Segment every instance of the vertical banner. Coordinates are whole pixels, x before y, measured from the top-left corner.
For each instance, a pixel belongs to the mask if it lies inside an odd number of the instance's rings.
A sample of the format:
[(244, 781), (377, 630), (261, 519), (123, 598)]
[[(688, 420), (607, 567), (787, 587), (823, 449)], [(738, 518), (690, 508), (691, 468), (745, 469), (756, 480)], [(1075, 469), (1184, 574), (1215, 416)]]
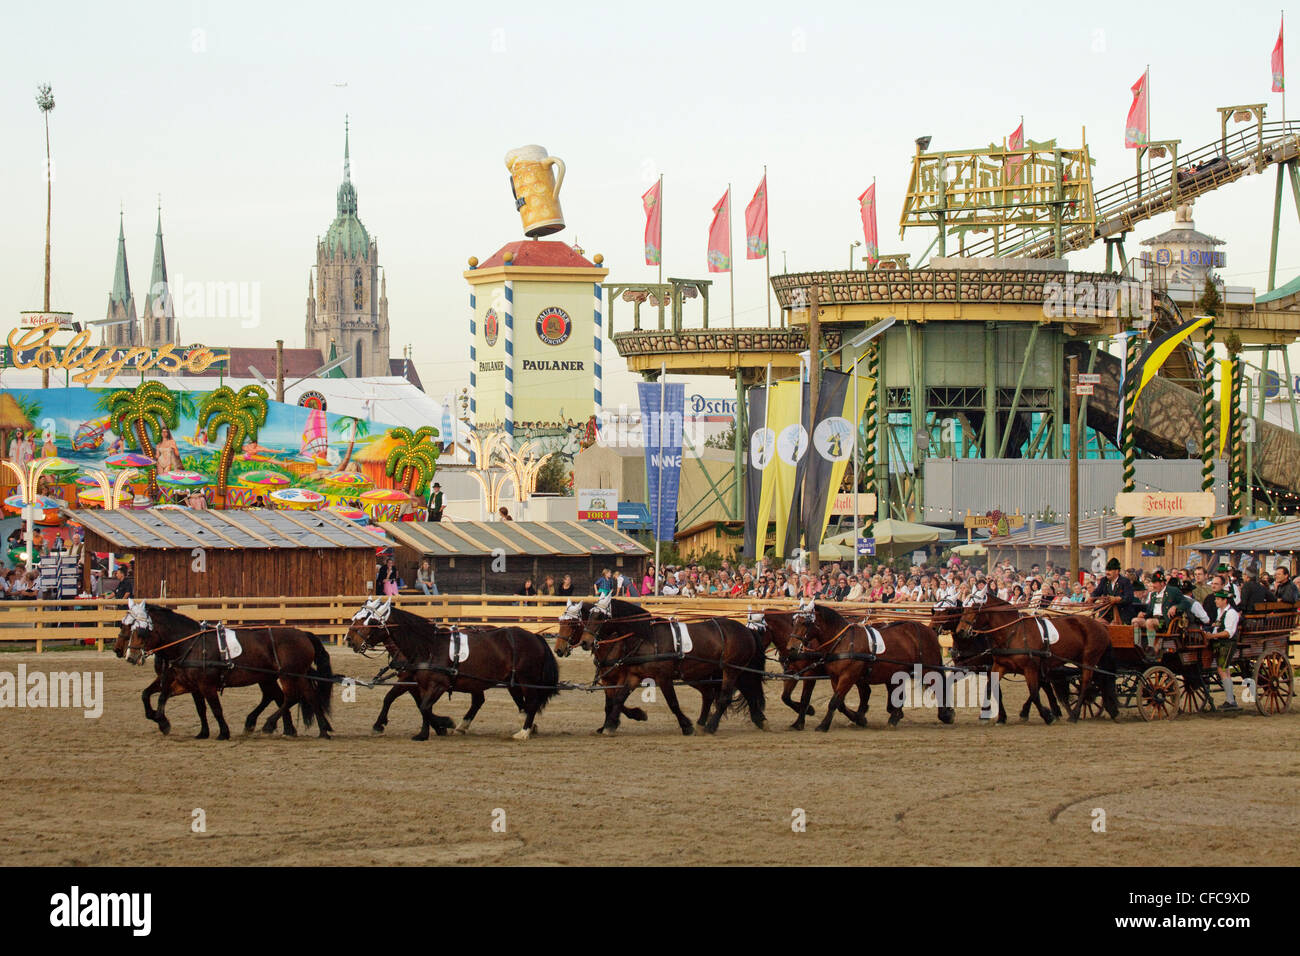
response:
[(768, 420), (775, 437), (775, 474), (773, 480), (772, 507), (776, 515), (775, 555), (783, 557), (799, 544), (802, 493), (801, 489), (808, 445), (808, 429), (807, 420), (808, 388), (806, 383), (784, 382), (774, 385), (769, 396)]
[(1283, 34), (1284, 26), (1284, 21), (1280, 26), (1278, 36), (1271, 56), (1272, 92), (1285, 92), (1284, 44)]
[(707, 267), (709, 272), (731, 272), (730, 233), (730, 187), (724, 195), (713, 208), (714, 216), (709, 230), (708, 241)]
[[(685, 404), (685, 383), (668, 383), (640, 382), (638, 386), (647, 475), (647, 498), (656, 540), (673, 541), (676, 522), (683, 442), (683, 423)], [(663, 396), (663, 407), (659, 404)]]
[(768, 253), (768, 221), (766, 183), (765, 174), (745, 212), (747, 258), (752, 259), (765, 258)]
[(865, 242), (865, 256), (868, 262), (873, 265), (878, 261), (878, 232), (876, 206), (876, 186), (873, 180), (873, 184), (858, 197)]
[(824, 534), (833, 510), (832, 506), (854, 452), (854, 429), (861, 420), (869, 396), (875, 388), (875, 380), (859, 376), (856, 407), (854, 402), (851, 375), (844, 373), (826, 370), (819, 398), (819, 412), (812, 433), (813, 454), (809, 467), (813, 469), (814, 500), (807, 503), (805, 522), (811, 546), (813, 533), (819, 542)]
[[(764, 386), (754, 386), (747, 390), (747, 456), (745, 473), (746, 489), (746, 509), (743, 548), (743, 556), (750, 560), (761, 554), (766, 542), (766, 530), (770, 509), (770, 500), (763, 501), (764, 482), (775, 453), (775, 434), (766, 426), (768, 389)], [(766, 505), (768, 510), (762, 510), (761, 505)]]
[(644, 241), (645, 265), (661, 265), (662, 234), (661, 213), (662, 191), (662, 176), (657, 183), (643, 194), (643, 205), (646, 216), (646, 221)]
[(1149, 138), (1148, 117), (1148, 70), (1144, 73), (1132, 87), (1133, 99), (1126, 121), (1125, 148), (1137, 148), (1146, 146)]

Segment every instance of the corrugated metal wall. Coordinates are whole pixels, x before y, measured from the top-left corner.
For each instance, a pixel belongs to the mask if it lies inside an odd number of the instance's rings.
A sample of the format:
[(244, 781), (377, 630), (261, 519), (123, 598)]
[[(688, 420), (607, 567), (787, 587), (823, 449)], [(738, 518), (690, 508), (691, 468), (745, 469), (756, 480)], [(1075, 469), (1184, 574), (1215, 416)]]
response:
[[(924, 464), (925, 500), (923, 520), (934, 523), (961, 523), (967, 510), (979, 514), (995, 509), (1010, 513), (1041, 515), (1049, 509), (1063, 519), (1069, 507), (1069, 460), (1048, 459), (1028, 460), (1007, 459), (987, 460), (927, 459)], [(1088, 460), (1080, 465), (1080, 508), (1084, 519), (1114, 506), (1116, 493), (1122, 490), (1122, 460)], [(1137, 490), (1200, 491), (1200, 459), (1137, 461), (1135, 478)], [(1227, 501), (1227, 462), (1215, 461), (1215, 490), (1218, 514), (1225, 512)]]

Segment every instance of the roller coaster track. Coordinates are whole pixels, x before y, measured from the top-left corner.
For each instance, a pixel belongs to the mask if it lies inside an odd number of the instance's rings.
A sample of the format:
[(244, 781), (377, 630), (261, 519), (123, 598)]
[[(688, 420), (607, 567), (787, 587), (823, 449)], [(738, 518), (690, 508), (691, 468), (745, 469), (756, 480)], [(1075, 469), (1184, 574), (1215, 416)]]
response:
[[(1274, 121), (1241, 128), (1192, 151), (1178, 155), (1094, 193), (1096, 223), (1064, 227), (1062, 234), (1062, 254), (1087, 248), (1099, 240), (1121, 236), (1139, 224), (1247, 176), (1264, 172), (1269, 167), (1300, 158), (1300, 122)], [(992, 236), (964, 246), (963, 255), (970, 257), (1010, 256), (1042, 259), (1056, 255), (1052, 231), (1018, 226), (998, 235), (996, 246)]]
[[(1189, 458), (1187, 443), (1190, 438), (1198, 446), (1200, 439), (1200, 393), (1159, 375), (1148, 383), (1139, 401), (1135, 417), (1135, 443), (1146, 454), (1164, 458)], [(1300, 492), (1300, 437), (1288, 429), (1260, 422), (1256, 429), (1258, 441), (1254, 458), (1254, 484)], [(1116, 435), (1121, 360), (1105, 352), (1096, 355), (1093, 371), (1101, 374), (1101, 383), (1097, 385), (1087, 407), (1087, 425), (1112, 439)], [(1091, 354), (1085, 342), (1071, 342), (1066, 345), (1067, 354), (1079, 355), (1081, 367), (1087, 367)], [(1216, 403), (1213, 421), (1218, 422), (1218, 412)]]

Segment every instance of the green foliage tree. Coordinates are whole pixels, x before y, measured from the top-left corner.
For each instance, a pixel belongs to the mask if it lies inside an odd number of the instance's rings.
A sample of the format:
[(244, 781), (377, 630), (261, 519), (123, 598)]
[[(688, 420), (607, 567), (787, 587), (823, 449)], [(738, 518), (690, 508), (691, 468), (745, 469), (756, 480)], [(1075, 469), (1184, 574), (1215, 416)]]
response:
[(268, 396), (266, 390), (256, 385), (243, 386), (237, 393), (228, 386), (223, 385), (206, 396), (200, 405), (199, 424), (205, 430), (207, 442), (214, 442), (220, 429), (226, 428), (225, 438), (218, 464), (218, 494), (224, 503), (227, 490), (228, 477), (235, 450), (249, 440), (256, 440), (259, 429), (265, 424), (268, 411)]
[(569, 459), (557, 454), (549, 458), (538, 472), (535, 491), (539, 493), (570, 496), (573, 494)]
[[(145, 381), (134, 388), (115, 391), (108, 397), (108, 409), (113, 430), (125, 438), (127, 446), (135, 448), (153, 460), (157, 455), (155, 443), (160, 440), (162, 428), (177, 429), (178, 419), (175, 397), (160, 381)], [(156, 466), (148, 468), (149, 494), (155, 498), (158, 494)]]
[(431, 440), (439, 436), (438, 429), (431, 426), (422, 426), (414, 432), (403, 426), (389, 430), (386, 435), (398, 443), (390, 452), (385, 464), (385, 474), (398, 479), (404, 490), (411, 494), (424, 495), (436, 471), (441, 445)]
[(1223, 303), (1217, 287), (1209, 273), (1207, 273), (1202, 293), (1197, 303), (1201, 314), (1219, 317), (1222, 309)]

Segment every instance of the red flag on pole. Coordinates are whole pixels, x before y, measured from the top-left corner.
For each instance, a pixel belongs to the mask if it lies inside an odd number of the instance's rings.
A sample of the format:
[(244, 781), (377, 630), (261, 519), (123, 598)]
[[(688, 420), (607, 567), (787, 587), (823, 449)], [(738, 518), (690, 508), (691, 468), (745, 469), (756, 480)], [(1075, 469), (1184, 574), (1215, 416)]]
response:
[(1278, 37), (1272, 52), (1271, 61), (1272, 83), (1271, 92), (1283, 92), (1285, 88), (1284, 71), (1284, 50), (1283, 35), (1284, 23), (1280, 25)]
[(747, 259), (757, 259), (766, 257), (768, 250), (768, 220), (766, 182), (765, 174), (746, 210), (745, 215), (747, 239), (746, 246)]
[[(1023, 156), (1009, 156), (1006, 161), (1007, 169), (1007, 181), (1012, 184), (1018, 181), (1020, 174), (1020, 168), (1025, 161)], [(1016, 130), (1012, 132), (1008, 140), (1008, 150), (1022, 150), (1024, 145), (1023, 119)]]
[(1126, 121), (1125, 148), (1136, 148), (1147, 145), (1149, 136), (1148, 119), (1147, 86), (1149, 71), (1148, 69), (1132, 87), (1133, 99)]
[(646, 221), (644, 242), (645, 248), (645, 262), (648, 266), (661, 264), (661, 249), (662, 245), (661, 220), (662, 177), (642, 196), (646, 217)]
[(875, 182), (858, 197), (865, 239), (865, 256), (868, 262), (873, 265), (878, 261), (878, 239), (876, 209)]
[(730, 188), (724, 195), (713, 208), (714, 216), (709, 232), (708, 243), (708, 272), (731, 272), (730, 245)]

